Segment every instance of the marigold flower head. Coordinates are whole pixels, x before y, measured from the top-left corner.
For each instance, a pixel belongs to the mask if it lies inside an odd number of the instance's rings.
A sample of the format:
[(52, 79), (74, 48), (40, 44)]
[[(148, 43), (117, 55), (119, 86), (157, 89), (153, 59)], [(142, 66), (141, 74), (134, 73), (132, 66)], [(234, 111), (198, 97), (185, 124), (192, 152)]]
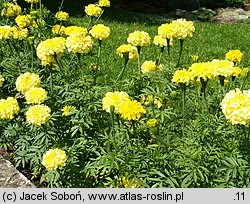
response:
[(188, 21), (185, 19), (179, 19), (172, 21), (172, 24), (176, 30), (176, 33), (174, 35), (175, 38), (180, 39), (185, 39), (187, 37), (192, 37), (194, 32), (195, 32), (195, 28), (193, 23), (192, 21)]
[(249, 125), (250, 123), (250, 90), (245, 90), (241, 91), (241, 90), (237, 88), (237, 89), (229, 91), (225, 96), (221, 103), (221, 107), (222, 111), (227, 119), (234, 125), (236, 124), (245, 125)]
[(27, 72), (23, 74), (22, 74), (17, 78), (16, 82), (16, 86), (17, 90), (23, 94), (24, 94), (32, 88), (39, 87), (41, 82), (39, 75), (32, 73)]
[(132, 180), (130, 180), (123, 176), (121, 180), (122, 184), (125, 188), (135, 188), (139, 187), (141, 182), (142, 182), (142, 179), (136, 179), (136, 178)]
[(47, 96), (47, 91), (45, 89), (38, 87), (40, 88), (31, 88), (29, 91), (25, 92), (25, 97), (27, 104), (39, 104), (43, 103), (45, 99)]
[(83, 53), (86, 54), (90, 52), (92, 48), (93, 44), (93, 41), (90, 36), (87, 36), (85, 37), (81, 35), (70, 35), (66, 40), (66, 46), (69, 52), (79, 53)]
[(39, 125), (39, 126), (47, 122), (51, 117), (50, 112), (51, 114), (51, 110), (48, 106), (41, 104), (43, 105), (36, 105), (32, 106), (27, 110), (26, 115), (26, 119), (29, 124)]
[(170, 24), (162, 24), (162, 25), (158, 27), (158, 35), (162, 36), (164, 38), (173, 39), (177, 31), (177, 29), (173, 24), (169, 23)]
[(157, 63), (155, 62), (151, 60), (152, 61), (146, 61), (142, 64), (141, 69), (142, 73), (145, 74), (150, 73), (148, 72), (153, 72), (159, 70), (163, 69), (162, 68), (162, 65), (157, 66), (159, 65), (155, 64)]
[(62, 113), (63, 111), (62, 116), (67, 116), (71, 113), (76, 110), (76, 107), (74, 106), (65, 106), (61, 109)]
[(67, 35), (79, 35), (86, 36), (88, 33), (87, 28), (76, 26), (69, 26), (64, 29), (64, 33)]
[(126, 100), (121, 103), (120, 110), (121, 117), (130, 121), (131, 120), (135, 120), (133, 121), (139, 120), (142, 115), (146, 113), (146, 111), (141, 104), (141, 103), (135, 100)]
[(9, 39), (12, 35), (11, 26), (10, 26), (4, 25), (6, 26), (0, 26), (0, 40), (4, 40)]
[(41, 162), (44, 167), (48, 170), (55, 170), (59, 167), (62, 167), (66, 165), (67, 157), (66, 152), (58, 148), (55, 149), (50, 149), (43, 155), (42, 162)]
[(65, 34), (65, 27), (63, 25), (59, 25), (57, 24), (53, 26), (51, 30), (53, 34), (56, 34), (61, 35)]
[(172, 82), (176, 83), (177, 85), (179, 84), (183, 84), (188, 85), (192, 80), (192, 76), (190, 72), (188, 70), (184, 69), (182, 70), (177, 70), (174, 74), (172, 80)]
[(150, 39), (151, 39), (148, 33), (143, 31), (138, 31), (138, 30), (134, 32), (129, 34), (128, 39), (127, 37), (127, 42), (133, 45), (134, 46), (138, 47), (147, 46), (150, 44)]
[(110, 28), (102, 24), (97, 24), (96, 26), (95, 24), (89, 32), (95, 39), (102, 40), (106, 39), (108, 36), (109, 38), (109, 36), (111, 32), (110, 33)]
[(1, 88), (5, 80), (4, 79), (2, 75), (0, 75), (0, 86)]
[(109, 0), (99, 0), (98, 5), (101, 7), (110, 7), (110, 5), (111, 5)]
[(26, 2), (31, 3), (37, 3), (41, 1), (39, 0), (25, 0)]
[(45, 65), (56, 63), (55, 58), (55, 56), (58, 60), (62, 55), (64, 51), (65, 47), (65, 38), (59, 37), (54, 37), (56, 38), (48, 39), (39, 43), (36, 49), (36, 52), (38, 57), (41, 61), (42, 65), (47, 66)]
[(13, 27), (11, 28), (12, 32), (12, 35), (14, 39), (22, 40), (28, 37), (28, 29), (26, 28), (21, 29), (23, 28)]
[(136, 47), (131, 45), (132, 44), (124, 44), (120, 46), (119, 46), (116, 51), (116, 52), (119, 56), (124, 58), (128, 57), (131, 60), (136, 60), (138, 57), (138, 51)]
[(157, 119), (153, 118), (154, 119), (150, 119), (147, 121), (147, 125), (148, 127), (152, 127), (156, 126), (157, 122)]
[(14, 117), (15, 114), (16, 116), (19, 112), (20, 108), (16, 99), (12, 97), (8, 97), (7, 99), (1, 99), (0, 102), (0, 119), (13, 119)]
[(59, 21), (68, 21), (69, 17), (69, 14), (66, 12), (60, 11), (56, 13), (55, 16)]
[(15, 21), (18, 26), (18, 27), (23, 28), (24, 28), (28, 27), (32, 24), (33, 20), (31, 15), (27, 14), (28, 15), (18, 15), (15, 19)]
[(227, 53), (226, 54), (226, 59), (236, 63), (237, 62), (238, 62), (242, 61), (243, 57), (244, 57), (241, 51), (239, 50), (231, 50)]
[(121, 91), (121, 92), (116, 91), (114, 92), (107, 92), (102, 100), (103, 110), (110, 113), (110, 107), (113, 106), (114, 106), (114, 113), (118, 114), (120, 113), (121, 105), (124, 101), (130, 100), (129, 97), (129, 95), (125, 92)]
[[(153, 43), (156, 45), (160, 47), (166, 47), (167, 45), (167, 39), (161, 36), (162, 35), (158, 35), (154, 37)], [(170, 42), (169, 45), (173, 45), (173, 38), (170, 38)]]
[(90, 4), (87, 6), (85, 6), (85, 13), (89, 16), (95, 17), (99, 17), (102, 13), (102, 9), (98, 6), (94, 4)]
[(22, 11), (21, 7), (19, 5), (11, 3), (3, 3), (2, 6), (3, 8), (1, 12), (1, 16), (4, 16), (11, 17), (19, 15)]

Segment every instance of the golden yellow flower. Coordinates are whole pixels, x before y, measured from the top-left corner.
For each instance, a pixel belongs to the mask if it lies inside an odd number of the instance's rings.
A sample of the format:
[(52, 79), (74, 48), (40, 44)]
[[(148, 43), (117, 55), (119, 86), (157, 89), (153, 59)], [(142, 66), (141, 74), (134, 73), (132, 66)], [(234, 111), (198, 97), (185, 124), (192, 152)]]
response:
[(1, 99), (0, 102), (0, 119), (13, 119), (14, 117), (15, 114), (16, 116), (19, 112), (20, 108), (16, 99), (12, 97), (8, 97), (5, 101), (5, 99)]
[(142, 73), (145, 74), (156, 71), (161, 70), (162, 70), (162, 65), (157, 66), (156, 62), (155, 62), (151, 60), (152, 61), (146, 61), (142, 64), (141, 69)]
[(238, 62), (242, 61), (243, 57), (244, 57), (241, 51), (239, 50), (231, 50), (227, 53), (226, 54), (226, 59), (236, 63), (237, 62)]
[(120, 113), (121, 105), (124, 101), (130, 100), (129, 97), (129, 95), (125, 92), (121, 91), (121, 92), (116, 91), (114, 92), (107, 92), (102, 100), (103, 110), (110, 113), (110, 107), (113, 106), (114, 106), (114, 113), (118, 114)]
[(195, 28), (193, 23), (192, 21), (188, 21), (185, 19), (179, 19), (172, 21), (172, 25), (173, 25), (176, 31), (174, 35), (175, 38), (180, 39), (185, 39), (187, 37), (192, 37), (194, 32), (195, 32)]
[(136, 60), (138, 57), (138, 51), (136, 47), (131, 45), (132, 44), (124, 44), (120, 46), (119, 46), (116, 51), (116, 52), (119, 56), (124, 58), (127, 57), (131, 60)]
[(69, 14), (66, 12), (60, 11), (56, 13), (55, 16), (59, 21), (67, 21), (69, 18)]
[(221, 103), (221, 107), (222, 111), (227, 119), (234, 125), (237, 124), (245, 125), (249, 125), (250, 123), (250, 90), (245, 90), (241, 91), (241, 90), (237, 88), (237, 89), (229, 91), (225, 96)]
[(83, 53), (86, 54), (90, 52), (92, 48), (93, 44), (93, 41), (90, 36), (87, 36), (85, 37), (81, 35), (70, 35), (66, 40), (66, 46), (69, 52), (79, 53)]
[(65, 106), (61, 109), (62, 113), (63, 111), (62, 116), (67, 116), (71, 113), (76, 110), (76, 107), (74, 106)]
[(25, 92), (25, 97), (27, 104), (39, 104), (43, 103), (45, 99), (47, 96), (47, 91), (42, 88), (31, 88), (29, 91)]
[(123, 176), (121, 180), (122, 184), (125, 188), (136, 188), (140, 187), (140, 184), (142, 180), (140, 179), (136, 179), (136, 178), (132, 180), (130, 180)]
[(17, 90), (23, 94), (24, 94), (32, 88), (39, 87), (41, 82), (39, 75), (32, 73), (27, 72), (23, 74), (18, 77), (16, 81), (16, 86)]
[(11, 26), (10, 26), (4, 25), (6, 26), (0, 26), (0, 40), (4, 40), (9, 39), (12, 35)]
[(48, 170), (55, 170), (59, 167), (62, 167), (66, 165), (67, 157), (66, 152), (58, 148), (54, 149), (50, 149), (43, 155), (42, 162), (41, 162), (44, 167)]
[(15, 19), (15, 21), (18, 26), (18, 27), (23, 28), (29, 27), (32, 23), (33, 20), (31, 15), (27, 14), (28, 15), (18, 15)]
[(64, 51), (65, 47), (65, 42), (66, 42), (65, 38), (59, 37), (54, 37), (56, 38), (48, 39), (39, 43), (36, 49), (36, 52), (38, 57), (41, 61), (42, 65), (45, 66), (51, 64), (55, 64), (56, 62), (55, 58), (59, 59), (62, 55)]
[(76, 26), (69, 26), (64, 29), (64, 33), (67, 35), (79, 35), (86, 36), (88, 33), (87, 28)]
[(129, 120), (139, 120), (142, 115), (146, 113), (146, 111), (141, 104), (141, 103), (135, 100), (131, 101), (132, 100), (126, 100), (122, 102), (120, 106), (120, 113), (122, 118)]
[(28, 37), (28, 29), (26, 28), (21, 29), (23, 28), (13, 27), (11, 28), (12, 32), (12, 35), (14, 39), (22, 40)]
[(158, 27), (158, 35), (162, 36), (164, 38), (173, 39), (177, 31), (177, 29), (174, 25), (170, 23), (171, 24), (162, 24), (162, 25)]
[(102, 9), (98, 6), (94, 4), (90, 4), (87, 6), (85, 6), (85, 13), (89, 16), (95, 17), (99, 17), (102, 13)]
[(127, 37), (127, 42), (133, 45), (134, 46), (138, 47), (147, 46), (150, 44), (150, 37), (148, 33), (143, 31), (138, 31), (138, 30), (134, 32), (129, 34), (128, 39)]
[(177, 85), (179, 84), (183, 84), (187, 85), (192, 81), (192, 77), (191, 72), (187, 71), (189, 70), (184, 69), (182, 70), (177, 70), (174, 74), (172, 80), (172, 82), (176, 83)]
[(51, 30), (53, 34), (56, 34), (61, 35), (65, 34), (65, 27), (62, 25), (57, 25), (59, 24), (55, 25), (54, 25)]
[(47, 122), (51, 117), (50, 112), (51, 114), (51, 110), (48, 106), (41, 104), (43, 105), (36, 105), (32, 106), (27, 110), (26, 115), (26, 119), (29, 124), (39, 125), (39, 126)]
[(149, 119), (147, 122), (148, 127), (152, 127), (156, 126), (157, 122), (157, 119), (153, 118), (154, 119)]
[[(158, 35), (154, 37), (154, 39), (153, 43), (158, 46), (161, 47), (166, 47), (167, 45), (167, 39), (161, 36), (162, 35)], [(170, 38), (170, 41), (169, 45), (173, 45), (173, 38)]]
[(110, 7), (110, 1), (108, 0), (99, 0), (98, 6), (99, 5), (101, 7)]
[(102, 24), (97, 24), (96, 26), (95, 24), (89, 32), (95, 39), (102, 40), (106, 39), (108, 36), (109, 38), (109, 36), (111, 32), (110, 33), (110, 28)]
[(4, 16), (11, 17), (19, 15), (22, 11), (21, 7), (19, 5), (10, 3), (3, 3), (2, 6), (1, 16)]

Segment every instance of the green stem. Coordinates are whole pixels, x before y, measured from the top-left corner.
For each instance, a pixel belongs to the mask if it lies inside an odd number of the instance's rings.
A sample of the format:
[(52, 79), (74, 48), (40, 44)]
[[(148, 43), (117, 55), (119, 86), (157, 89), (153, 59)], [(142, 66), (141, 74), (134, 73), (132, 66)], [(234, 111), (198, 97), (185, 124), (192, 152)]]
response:
[(140, 57), (141, 47), (139, 46), (137, 47), (138, 51), (138, 66), (139, 74), (139, 78), (140, 80), (141, 70), (140, 61)]
[(98, 40), (99, 45), (98, 50), (97, 61), (97, 65), (99, 65), (100, 56), (101, 50), (102, 40)]
[[(136, 136), (136, 127), (135, 122), (136, 121), (132, 120), (132, 125), (133, 131), (133, 135)], [(139, 139), (139, 138), (138, 137), (138, 139)]]
[(182, 90), (182, 98), (183, 102), (182, 106), (182, 110), (183, 114), (182, 112), (183, 117), (182, 124), (182, 137), (184, 137), (184, 133), (185, 121), (185, 100), (186, 96), (185, 98), (186, 94), (186, 85), (185, 84), (181, 84)]
[(56, 62), (59, 67), (60, 71), (61, 72), (63, 77), (65, 78), (65, 75), (63, 67), (62, 67), (57, 58), (55, 54), (54, 57), (54, 58)]
[(52, 73), (52, 69), (51, 67), (50, 74), (50, 89), (51, 95), (53, 92), (53, 84)]
[(112, 135), (114, 136), (115, 131), (114, 128), (114, 108), (115, 108), (112, 104), (110, 107), (110, 113), (112, 128)]
[(59, 7), (59, 11), (61, 11), (64, 1), (65, 0), (62, 0), (60, 6)]
[(161, 46), (161, 51), (158, 59), (156, 63), (157, 66), (159, 66), (161, 61), (162, 55), (164, 51), (164, 47), (165, 49), (164, 45), (162, 48)]
[(76, 53), (78, 62), (79, 69), (81, 70), (82, 69), (81, 58), (81, 54), (80, 53)]
[(182, 54), (183, 48), (183, 44), (184, 40), (182, 39), (180, 39), (180, 48), (178, 61), (175, 67), (177, 67), (175, 68), (179, 67)]
[(116, 80), (115, 83), (116, 84), (119, 79), (122, 79), (123, 74), (125, 70), (127, 64), (129, 60), (128, 53), (125, 57), (124, 55), (125, 58), (124, 65), (122, 70)]
[(168, 57), (168, 65), (170, 69), (170, 40), (171, 39), (167, 38), (167, 43)]

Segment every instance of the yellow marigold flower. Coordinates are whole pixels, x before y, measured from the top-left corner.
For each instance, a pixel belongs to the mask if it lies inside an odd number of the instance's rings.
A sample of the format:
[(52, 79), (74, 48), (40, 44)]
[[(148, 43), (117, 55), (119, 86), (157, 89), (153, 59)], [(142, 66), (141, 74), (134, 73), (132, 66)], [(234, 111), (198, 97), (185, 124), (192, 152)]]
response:
[(50, 112), (51, 114), (51, 110), (48, 106), (41, 104), (43, 105), (36, 105), (32, 106), (27, 110), (26, 115), (26, 119), (29, 124), (40, 125), (41, 125), (47, 122), (51, 117)]
[(158, 35), (162, 36), (164, 38), (173, 39), (177, 31), (177, 29), (174, 25), (170, 23), (171, 24), (162, 24), (162, 25), (158, 27)]
[(54, 25), (51, 30), (53, 34), (56, 34), (61, 35), (65, 34), (65, 27), (62, 25), (57, 25), (59, 24), (55, 25)]
[(156, 63), (157, 62), (155, 62), (151, 60), (152, 61), (146, 61), (142, 64), (141, 69), (141, 70), (143, 74), (147, 74), (147, 73), (155, 71), (163, 69), (162, 68), (162, 67), (161, 65), (157, 66)]
[(28, 29), (26, 28), (21, 29), (23, 28), (13, 27), (11, 28), (12, 32), (12, 35), (14, 39), (22, 40), (28, 37)]
[(0, 75), (0, 86), (1, 88), (5, 80), (4, 79), (2, 75)]
[(86, 54), (90, 52), (92, 48), (93, 44), (93, 41), (90, 36), (87, 36), (85, 37), (81, 35), (70, 35), (66, 40), (66, 46), (69, 52), (79, 53), (83, 53)]
[(62, 113), (63, 111), (62, 116), (67, 116), (71, 113), (76, 110), (76, 107), (74, 106), (65, 106), (61, 109)]
[(69, 14), (66, 12), (60, 11), (56, 13), (55, 16), (59, 21), (67, 21), (69, 18)]
[(131, 45), (132, 44), (124, 44), (120, 46), (119, 46), (116, 51), (117, 54), (121, 57), (127, 57), (131, 60), (136, 60), (138, 57), (138, 51), (136, 47)]
[(163, 105), (163, 99), (157, 96), (155, 96), (154, 99), (154, 105), (158, 107), (159, 108), (161, 108)]
[(95, 39), (102, 40), (107, 39), (105, 38), (109, 37), (110, 33), (110, 28), (102, 24), (97, 24), (99, 25), (94, 25), (90, 31), (89, 32)]
[(244, 57), (241, 51), (239, 50), (231, 50), (227, 53), (226, 54), (226, 59), (236, 63), (237, 62), (238, 62), (242, 61), (243, 57)]
[(147, 125), (150, 127), (152, 127), (156, 126), (157, 122), (157, 119), (153, 118), (155, 119), (150, 119), (147, 121)]
[(62, 150), (57, 148), (55, 149), (49, 149), (43, 156), (42, 162), (41, 162), (44, 167), (48, 170), (56, 170), (58, 167), (62, 167), (66, 165), (67, 157), (66, 152)]
[(232, 76), (239, 77), (241, 75), (242, 71), (242, 69), (238, 67), (233, 67), (233, 72), (234, 72)]
[(190, 72), (188, 70), (184, 69), (182, 70), (177, 70), (174, 74), (172, 80), (172, 82), (176, 83), (177, 85), (179, 84), (183, 84), (187, 85), (191, 82), (189, 81), (192, 81), (192, 76)]
[(45, 65), (56, 63), (55, 58), (55, 56), (58, 60), (62, 55), (64, 51), (65, 47), (65, 42), (66, 42), (65, 38), (59, 37), (54, 37), (56, 38), (48, 39), (39, 43), (36, 49), (36, 52), (38, 57), (41, 61), (42, 65), (47, 66)]
[(31, 15), (27, 14), (29, 15), (18, 15), (15, 19), (15, 21), (18, 26), (18, 27), (23, 28), (29, 27), (32, 23), (33, 20)]
[(174, 36), (175, 38), (180, 39), (185, 39), (187, 37), (192, 37), (194, 32), (195, 32), (195, 28), (193, 23), (192, 21), (188, 21), (185, 19), (176, 19), (178, 20), (174, 20), (172, 23), (176, 30), (176, 32)]
[(2, 4), (3, 8), (1, 12), (1, 16), (4, 16), (11, 17), (19, 15), (22, 11), (21, 7), (19, 5), (10, 3), (4, 3)]
[[(158, 35), (154, 37), (153, 43), (158, 46), (161, 47), (166, 47), (167, 45), (167, 39), (161, 36), (162, 35)], [(170, 45), (173, 45), (173, 38), (171, 38), (170, 41)]]
[(4, 40), (9, 39), (12, 35), (11, 26), (10, 26), (4, 25), (6, 26), (0, 26), (0, 40)]
[(0, 119), (13, 119), (14, 117), (15, 114), (16, 116), (19, 112), (20, 108), (16, 99), (12, 97), (8, 97), (5, 101), (5, 99), (1, 99), (0, 102)]
[(128, 39), (127, 37), (127, 42), (133, 45), (134, 46), (139, 47), (144, 46), (148, 46), (150, 43), (150, 39), (151, 39), (148, 33), (143, 31), (138, 31), (138, 30), (134, 32), (129, 34)]
[(16, 81), (16, 86), (17, 90), (23, 94), (24, 94), (32, 88), (39, 87), (41, 82), (39, 75), (32, 73), (27, 72), (23, 74), (18, 77)]
[(213, 62), (207, 62), (208, 66), (208, 70), (210, 67), (210, 70), (213, 74), (214, 77), (222, 76), (226, 77), (233, 76), (236, 71), (236, 68), (235, 70), (234, 66), (233, 62), (232, 62), (228, 60), (219, 60), (215, 59), (211, 61)]
[(99, 17), (102, 13), (102, 9), (98, 6), (94, 4), (90, 4), (87, 6), (85, 6), (85, 12), (88, 16)]
[(146, 113), (146, 111), (141, 104), (141, 103), (135, 100), (131, 101), (132, 100), (126, 100), (121, 103), (120, 110), (121, 117), (128, 120), (139, 120), (141, 116), (141, 115)]
[(67, 35), (79, 35), (86, 36), (88, 33), (87, 29), (83, 27), (75, 26), (69, 26), (64, 29), (64, 33)]
[(237, 89), (229, 91), (225, 96), (221, 103), (221, 107), (222, 111), (227, 119), (234, 125), (237, 124), (245, 125), (249, 125), (250, 123), (250, 90), (245, 90), (241, 91), (241, 90), (237, 88)]
[(26, 2), (31, 3), (37, 3), (41, 1), (39, 0), (25, 0)]
[(135, 179), (131, 180), (131, 181), (127, 179), (127, 178), (123, 176), (121, 182), (122, 180), (122, 185), (126, 188), (135, 188), (140, 187), (140, 184), (142, 180), (140, 179)]
[(27, 104), (39, 104), (43, 103), (45, 99), (47, 96), (47, 91), (45, 89), (41, 88), (31, 88), (29, 91), (25, 92), (25, 97)]
[(98, 6), (99, 5), (101, 7), (110, 7), (110, 1), (108, 0), (99, 0)]
[(107, 92), (102, 100), (103, 110), (110, 113), (110, 106), (114, 106), (114, 113), (118, 114), (120, 113), (121, 105), (124, 101), (130, 100), (129, 97), (129, 95), (125, 92), (121, 91), (121, 92), (116, 91), (114, 92)]

